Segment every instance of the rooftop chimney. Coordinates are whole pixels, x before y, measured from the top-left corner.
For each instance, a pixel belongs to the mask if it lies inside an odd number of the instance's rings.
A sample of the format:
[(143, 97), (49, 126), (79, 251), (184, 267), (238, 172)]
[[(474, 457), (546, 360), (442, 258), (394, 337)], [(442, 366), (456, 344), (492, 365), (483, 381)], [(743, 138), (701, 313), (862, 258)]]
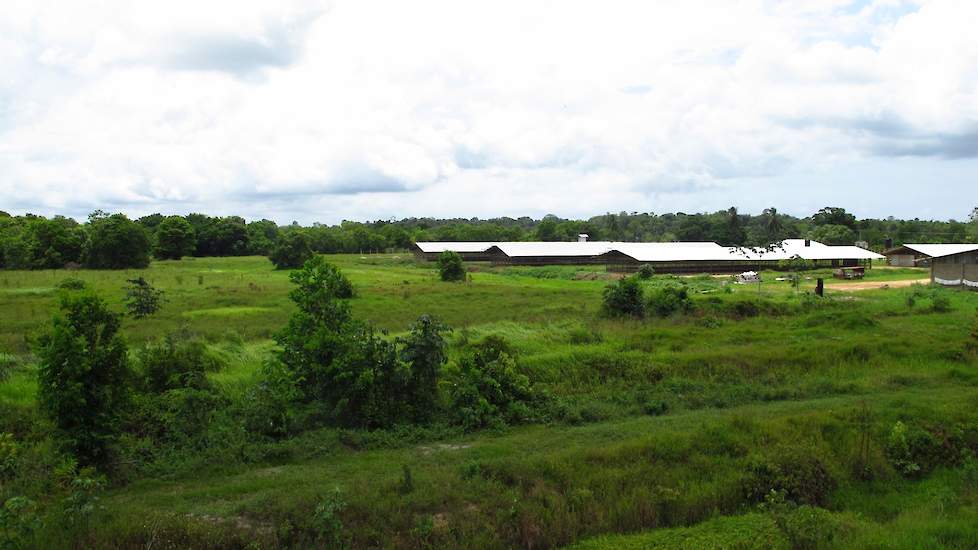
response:
[(888, 250), (892, 248), (893, 248), (893, 239), (891, 238), (886, 238), (885, 243), (885, 249)]
[(583, 234), (583, 233), (578, 235), (578, 242), (587, 242), (589, 237), (589, 235), (587, 234)]
[(805, 239), (804, 244), (805, 247), (810, 247), (811, 243), (811, 240), (809, 239)]

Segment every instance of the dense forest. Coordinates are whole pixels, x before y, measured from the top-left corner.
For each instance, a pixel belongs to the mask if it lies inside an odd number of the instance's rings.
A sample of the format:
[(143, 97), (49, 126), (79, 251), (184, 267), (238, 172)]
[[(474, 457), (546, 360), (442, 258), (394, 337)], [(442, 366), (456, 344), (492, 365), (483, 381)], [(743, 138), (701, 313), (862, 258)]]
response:
[(883, 249), (888, 238), (895, 244), (907, 242), (978, 242), (978, 207), (972, 213), (969, 221), (904, 220), (900, 219), (860, 219), (840, 207), (825, 207), (808, 217), (799, 218), (768, 208), (758, 215), (742, 214), (733, 207), (713, 213), (610, 213), (583, 220), (564, 219), (550, 214), (539, 220), (530, 218), (456, 219), (411, 218), (365, 222), (344, 221), (337, 225), (314, 224), (307, 227), (294, 223), (285, 227), (266, 219), (249, 222), (238, 216), (216, 217), (195, 213), (184, 216), (165, 216), (158, 213), (131, 220), (123, 214), (92, 213), (84, 224), (62, 215), (50, 218), (34, 215), (12, 216), (0, 210), (0, 269), (52, 269), (66, 267), (113, 268), (145, 267), (152, 257), (171, 260), (182, 257), (270, 255), (285, 235), (298, 235), (316, 253), (361, 253), (405, 249), (414, 241), (515, 241), (528, 240), (561, 241), (576, 240), (578, 233), (587, 233), (592, 240), (638, 241), (714, 241), (727, 246), (762, 246), (788, 238), (810, 238), (829, 244), (865, 243), (874, 250)]

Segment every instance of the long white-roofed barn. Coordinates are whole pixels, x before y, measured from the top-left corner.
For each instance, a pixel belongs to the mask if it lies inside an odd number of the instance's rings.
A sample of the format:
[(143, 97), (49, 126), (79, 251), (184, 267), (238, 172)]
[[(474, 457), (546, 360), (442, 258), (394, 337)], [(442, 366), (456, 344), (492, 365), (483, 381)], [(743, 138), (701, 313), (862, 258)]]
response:
[(883, 256), (856, 246), (832, 246), (806, 239), (791, 239), (762, 248), (726, 247), (713, 242), (634, 242), (588, 241), (583, 236), (576, 242), (419, 242), (415, 246), (415, 255), (430, 261), (435, 260), (445, 250), (456, 251), (467, 261), (487, 261), (503, 265), (568, 265), (601, 264), (625, 271), (636, 269), (638, 265), (649, 264), (662, 273), (728, 273), (777, 267), (784, 261), (799, 258), (814, 266), (846, 267), (866, 264)]

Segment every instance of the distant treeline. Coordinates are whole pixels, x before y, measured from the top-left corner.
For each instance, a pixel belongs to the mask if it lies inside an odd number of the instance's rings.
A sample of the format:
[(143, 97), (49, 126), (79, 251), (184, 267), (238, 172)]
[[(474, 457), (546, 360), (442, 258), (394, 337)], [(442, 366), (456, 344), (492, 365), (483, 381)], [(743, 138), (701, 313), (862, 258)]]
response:
[(0, 210), (0, 269), (48, 269), (77, 266), (96, 268), (146, 267), (151, 258), (176, 259), (185, 256), (219, 256), (270, 255), (284, 232), (303, 232), (316, 253), (362, 253), (407, 249), (414, 241), (521, 241), (525, 240), (572, 241), (581, 233), (589, 234), (591, 240), (639, 241), (714, 241), (726, 246), (762, 246), (788, 238), (810, 238), (829, 244), (851, 244), (862, 241), (879, 251), (890, 238), (896, 244), (907, 242), (978, 242), (978, 217), (973, 213), (969, 222), (886, 219), (858, 219), (843, 208), (826, 207), (806, 218), (791, 217), (770, 207), (758, 215), (740, 214), (736, 208), (699, 214), (610, 213), (585, 220), (565, 219), (549, 215), (539, 220), (530, 218), (456, 219), (410, 218), (390, 221), (358, 222), (344, 221), (338, 225), (280, 226), (269, 220), (247, 221), (239, 216), (215, 217), (197, 213), (181, 216), (154, 214), (131, 220), (124, 215), (95, 211), (84, 224), (63, 216), (48, 218), (34, 215), (12, 216)]

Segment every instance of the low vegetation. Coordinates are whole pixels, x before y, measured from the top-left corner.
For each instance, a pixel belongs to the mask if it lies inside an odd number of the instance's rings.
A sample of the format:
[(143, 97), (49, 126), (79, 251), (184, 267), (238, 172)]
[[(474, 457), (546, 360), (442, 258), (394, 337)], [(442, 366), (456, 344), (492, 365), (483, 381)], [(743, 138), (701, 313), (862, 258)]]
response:
[[(398, 255), (315, 256), (290, 273), (259, 257), (160, 261), (138, 272), (0, 272), (0, 305), (10, 314), (0, 326), (0, 547), (247, 547), (548, 548), (574, 544), (582, 548), (871, 548), (972, 547), (978, 532), (978, 365), (975, 358), (978, 294), (923, 286), (814, 296), (806, 271), (795, 288), (765, 272), (762, 284), (738, 285), (723, 277), (634, 276), (618, 279), (585, 265), (553, 268), (474, 268), (466, 285), (444, 285), (439, 268)], [(165, 307), (145, 318), (123, 315), (126, 279), (140, 278), (167, 295)], [(873, 269), (869, 280), (919, 279), (920, 271)]]

